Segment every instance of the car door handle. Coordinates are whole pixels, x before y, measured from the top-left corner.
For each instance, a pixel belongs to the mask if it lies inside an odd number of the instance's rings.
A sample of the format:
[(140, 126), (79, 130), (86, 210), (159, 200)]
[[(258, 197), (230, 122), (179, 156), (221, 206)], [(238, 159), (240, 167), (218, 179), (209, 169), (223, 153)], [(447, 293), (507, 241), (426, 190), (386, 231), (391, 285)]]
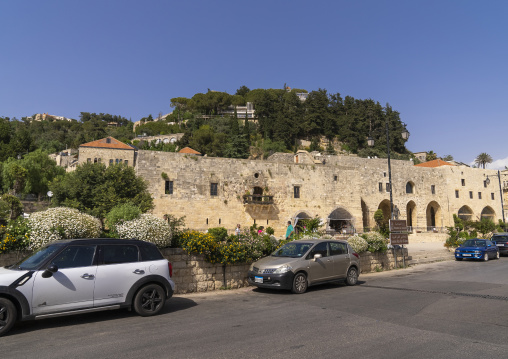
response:
[(143, 270), (137, 269), (132, 273), (139, 274), (143, 274), (146, 272)]
[(82, 275), (81, 278), (86, 279), (93, 279), (96, 277), (92, 274), (90, 274), (86, 273)]

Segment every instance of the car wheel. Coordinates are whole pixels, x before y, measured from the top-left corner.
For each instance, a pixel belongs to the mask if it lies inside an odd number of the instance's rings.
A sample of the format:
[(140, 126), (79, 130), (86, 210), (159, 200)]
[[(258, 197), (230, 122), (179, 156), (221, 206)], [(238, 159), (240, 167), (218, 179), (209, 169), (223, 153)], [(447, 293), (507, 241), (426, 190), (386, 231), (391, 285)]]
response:
[(143, 286), (137, 293), (134, 299), (134, 303), (133, 304), (135, 312), (141, 316), (151, 316), (156, 314), (160, 312), (164, 306), (166, 299), (166, 294), (163, 288), (156, 284), (148, 284), (150, 285)]
[(306, 275), (303, 273), (298, 273), (294, 278), (293, 282), (292, 291), (293, 293), (300, 294), (304, 293), (307, 289), (308, 286), (307, 279)]
[(462, 258), (456, 257), (455, 260), (457, 261), (461, 261), (464, 259)]
[(483, 259), (484, 261), (488, 261), (489, 259), (488, 253), (486, 252), (485, 251)]
[(15, 305), (9, 300), (5, 298), (0, 298), (0, 336), (6, 333), (11, 329), (15, 322), (17, 317), (17, 311)]
[(358, 280), (358, 272), (356, 268), (352, 267), (348, 270), (348, 271), (346, 279), (346, 284), (350, 286), (352, 286), (356, 284)]

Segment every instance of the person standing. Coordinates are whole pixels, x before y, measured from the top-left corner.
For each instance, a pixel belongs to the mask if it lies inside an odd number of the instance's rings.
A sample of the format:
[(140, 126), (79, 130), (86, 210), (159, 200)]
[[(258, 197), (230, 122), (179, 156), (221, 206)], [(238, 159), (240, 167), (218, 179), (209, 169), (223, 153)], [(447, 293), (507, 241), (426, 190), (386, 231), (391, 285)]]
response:
[(289, 239), (293, 237), (294, 229), (291, 223), (291, 221), (288, 221), (287, 226), (286, 235), (286, 239)]
[(237, 224), (236, 228), (235, 229), (235, 235), (238, 237), (240, 237), (241, 230), (240, 228), (240, 224)]

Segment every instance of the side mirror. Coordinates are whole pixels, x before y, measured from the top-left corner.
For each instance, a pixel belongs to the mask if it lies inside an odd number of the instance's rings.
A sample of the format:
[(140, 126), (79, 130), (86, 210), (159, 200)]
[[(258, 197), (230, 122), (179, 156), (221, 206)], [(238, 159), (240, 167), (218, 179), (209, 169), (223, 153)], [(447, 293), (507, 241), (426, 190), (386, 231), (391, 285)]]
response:
[(53, 274), (54, 273), (58, 271), (58, 266), (53, 264), (49, 265), (46, 270), (42, 273), (42, 277), (44, 278), (48, 278), (52, 276)]
[(317, 261), (315, 260), (322, 258), (322, 255), (320, 254), (315, 254), (313, 258), (313, 261)]

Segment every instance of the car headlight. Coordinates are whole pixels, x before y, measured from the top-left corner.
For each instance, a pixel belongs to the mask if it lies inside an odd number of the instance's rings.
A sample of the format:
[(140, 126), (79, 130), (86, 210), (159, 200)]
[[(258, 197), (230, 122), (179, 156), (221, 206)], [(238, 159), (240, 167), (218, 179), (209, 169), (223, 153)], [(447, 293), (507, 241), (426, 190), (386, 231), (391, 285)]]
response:
[(286, 273), (292, 270), (292, 269), (293, 268), (288, 265), (284, 265), (280, 267), (275, 270), (274, 273), (278, 273), (278, 274), (282, 273)]
[(473, 253), (477, 254), (481, 254), (483, 252), (479, 251), (476, 251)]

